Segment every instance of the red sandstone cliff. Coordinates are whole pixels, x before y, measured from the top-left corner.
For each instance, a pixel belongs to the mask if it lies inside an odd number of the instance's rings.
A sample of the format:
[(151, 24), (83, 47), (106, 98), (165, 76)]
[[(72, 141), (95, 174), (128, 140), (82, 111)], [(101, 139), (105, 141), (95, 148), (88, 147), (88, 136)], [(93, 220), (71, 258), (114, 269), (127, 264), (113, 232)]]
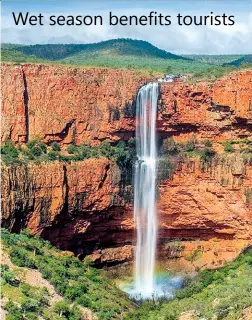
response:
[[(88, 142), (95, 144), (106, 139), (112, 141), (130, 138), (134, 133), (135, 127), (133, 115), (136, 94), (140, 86), (147, 81), (146, 77), (133, 71), (95, 68), (86, 69), (55, 66), (33, 65), (26, 64), (22, 65), (2, 64), (2, 93), (3, 97), (2, 110), (2, 142), (9, 138), (16, 143), (26, 141), (35, 137), (41, 138), (46, 142), (56, 141), (67, 144), (74, 141), (78, 144)], [(213, 84), (209, 83), (188, 84), (183, 82), (167, 83), (161, 85), (161, 89), (158, 124), (158, 130), (163, 136), (172, 135), (183, 141), (194, 134), (203, 139), (209, 138), (217, 141), (251, 136), (252, 124), (252, 71), (248, 70), (226, 76)]]
[[(119, 185), (120, 179), (120, 173), (116, 165), (105, 159), (94, 159), (72, 164), (55, 163), (40, 165), (28, 165), (28, 167), (2, 167), (2, 208), (4, 225), (15, 232), (24, 227), (29, 227), (32, 231), (40, 234), (62, 249), (71, 250), (82, 257), (87, 254), (95, 252), (93, 257), (99, 261), (124, 261), (132, 258), (132, 253), (130, 245), (134, 244), (134, 234), (133, 211), (131, 205), (125, 202)], [(179, 163), (172, 179), (163, 181), (159, 187), (158, 211), (159, 215), (159, 244), (162, 256), (173, 257), (174, 252), (173, 243), (169, 242), (174, 239), (180, 239), (184, 247), (183, 252), (179, 252), (179, 258), (189, 255), (189, 250), (195, 250), (199, 245), (204, 254), (199, 263), (215, 266), (218, 261), (224, 261), (236, 256), (242, 248), (251, 243), (252, 235), (252, 166), (245, 165), (237, 155), (231, 155), (225, 160), (216, 160), (203, 166), (199, 160), (189, 160)], [(213, 250), (218, 252), (218, 258), (214, 255)], [(100, 251), (99, 248), (112, 248)], [(207, 258), (210, 254), (211, 260)]]
[(125, 114), (129, 115), (138, 89), (147, 79), (143, 76), (131, 71), (95, 68), (89, 69), (39, 65), (32, 65), (2, 64), (2, 94), (4, 98), (2, 105), (3, 120), (2, 141), (10, 139), (16, 143), (39, 137), (46, 142), (57, 141), (70, 144), (73, 140), (78, 144), (85, 142), (95, 144), (96, 140), (102, 140), (106, 139), (115, 140), (128, 137), (129, 132), (134, 131), (134, 125), (132, 118), (125, 122)]
[[(94, 251), (96, 260), (113, 262), (131, 259), (132, 253), (131, 248), (134, 232), (132, 207), (123, 198), (124, 190), (120, 189), (120, 173), (116, 165), (105, 159), (99, 159), (68, 164), (56, 163), (39, 165), (31, 164), (26, 167), (2, 167), (2, 197), (3, 225), (15, 231), (27, 226), (63, 249), (71, 250), (81, 257)], [(134, 100), (138, 89), (145, 81), (144, 77), (133, 72), (104, 69), (79, 69), (60, 67), (33, 65), (3, 65), (2, 77), (3, 109), (3, 124), (2, 137), (3, 141), (9, 138), (16, 143), (22, 143), (36, 136), (41, 137), (46, 142), (57, 141), (66, 144), (74, 140), (77, 144), (88, 142), (95, 144), (105, 139), (112, 141), (128, 138), (134, 134)], [(219, 157), (204, 166), (196, 159), (192, 161), (187, 160), (178, 164), (172, 179), (164, 181), (159, 186), (160, 243), (161, 255), (179, 258), (185, 265), (191, 251), (198, 250), (202, 253), (197, 259), (198, 266), (214, 266), (234, 257), (247, 245), (252, 243), (252, 167), (243, 163), (238, 153), (225, 159)], [(158, 133), (164, 137), (172, 136), (179, 141), (184, 141), (196, 134), (198, 139), (210, 139), (217, 143), (226, 139), (252, 138), (251, 102), (252, 98), (252, 71), (243, 71), (226, 76), (212, 84), (206, 83), (192, 84), (182, 83), (162, 84), (160, 98), (158, 122)], [(181, 239), (183, 243), (179, 248), (170, 240)]]
[(237, 139), (251, 136), (252, 124), (252, 71), (248, 70), (231, 74), (217, 81), (213, 84), (207, 83), (199, 83), (195, 84), (179, 83), (165, 84), (161, 86), (161, 101), (159, 109), (159, 116), (158, 127), (161, 134), (166, 135), (169, 133), (179, 140), (186, 140), (193, 134), (197, 134), (197, 139), (210, 139), (215, 141), (219, 141), (227, 139)]

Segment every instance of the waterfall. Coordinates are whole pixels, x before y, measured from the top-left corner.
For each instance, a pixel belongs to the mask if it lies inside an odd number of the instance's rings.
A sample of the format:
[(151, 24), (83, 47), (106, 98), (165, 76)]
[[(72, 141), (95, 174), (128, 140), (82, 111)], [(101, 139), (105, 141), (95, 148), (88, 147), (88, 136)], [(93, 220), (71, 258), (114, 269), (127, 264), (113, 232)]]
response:
[(150, 297), (154, 292), (155, 255), (156, 251), (157, 226), (156, 207), (155, 201), (156, 177), (156, 160), (157, 156), (156, 147), (156, 120), (158, 97), (159, 92), (158, 83), (149, 83), (140, 89), (137, 97), (136, 112), (136, 137), (137, 159), (135, 165), (134, 198), (134, 214), (137, 230), (137, 240), (135, 264), (135, 281), (134, 288), (135, 292), (143, 297)]

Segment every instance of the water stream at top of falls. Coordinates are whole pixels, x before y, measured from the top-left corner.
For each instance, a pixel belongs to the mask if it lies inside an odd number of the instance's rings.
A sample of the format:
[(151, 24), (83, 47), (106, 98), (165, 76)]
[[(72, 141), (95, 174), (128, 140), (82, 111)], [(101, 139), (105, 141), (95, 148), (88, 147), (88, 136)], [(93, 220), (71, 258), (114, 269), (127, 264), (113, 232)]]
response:
[(156, 253), (157, 231), (156, 203), (156, 161), (157, 157), (156, 144), (156, 121), (158, 98), (159, 90), (158, 83), (148, 83), (139, 90), (137, 98), (136, 109), (136, 139), (137, 159), (135, 165), (134, 196), (134, 214), (137, 230), (137, 241), (135, 263), (135, 276), (134, 291), (143, 297), (150, 297), (154, 292), (155, 257)]

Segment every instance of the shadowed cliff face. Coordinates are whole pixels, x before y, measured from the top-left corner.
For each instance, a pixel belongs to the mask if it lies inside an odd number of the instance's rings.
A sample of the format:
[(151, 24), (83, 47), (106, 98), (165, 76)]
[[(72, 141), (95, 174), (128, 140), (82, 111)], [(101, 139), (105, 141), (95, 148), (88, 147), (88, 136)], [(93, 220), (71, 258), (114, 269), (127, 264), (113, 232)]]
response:
[[(91, 159), (69, 164), (55, 162), (2, 168), (2, 225), (17, 233), (24, 227), (28, 227), (62, 249), (72, 251), (81, 258), (90, 254), (98, 264), (124, 262), (132, 259), (134, 240), (133, 210), (130, 202), (126, 201), (125, 194), (131, 194), (131, 186), (122, 186), (122, 175), (115, 163), (106, 159)], [(2, 79), (3, 89), (3, 124), (2, 137), (3, 141), (9, 138), (17, 144), (21, 144), (28, 140), (38, 136), (47, 143), (57, 141), (62, 144), (91, 142), (94, 146), (105, 139), (109, 141), (126, 140), (134, 135), (135, 126), (134, 117), (134, 101), (139, 87), (147, 80), (132, 71), (124, 71), (104, 69), (77, 69), (62, 67), (31, 65), (3, 65)], [(236, 153), (225, 158), (216, 157), (203, 165), (198, 159), (178, 161), (172, 178), (162, 181), (159, 186), (158, 210), (159, 214), (159, 254), (165, 260), (173, 258), (184, 266), (190, 263), (197, 267), (215, 267), (233, 258), (252, 241), (252, 166), (243, 164), (240, 154)], [(198, 139), (219, 142), (229, 139), (252, 138), (251, 89), (252, 71), (243, 71), (216, 81), (213, 85), (208, 83), (188, 84), (179, 82), (161, 85), (158, 119), (158, 134), (164, 138), (171, 136), (177, 141), (185, 141), (196, 134)], [(189, 256), (194, 251), (196, 256)]]

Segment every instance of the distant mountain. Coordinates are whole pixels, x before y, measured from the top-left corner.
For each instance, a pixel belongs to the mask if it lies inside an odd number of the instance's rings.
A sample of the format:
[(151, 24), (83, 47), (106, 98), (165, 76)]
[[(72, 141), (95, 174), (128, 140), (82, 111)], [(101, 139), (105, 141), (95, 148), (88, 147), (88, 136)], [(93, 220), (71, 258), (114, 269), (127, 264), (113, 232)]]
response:
[(228, 63), (222, 64), (225, 66), (233, 66), (240, 67), (240, 66), (248, 64), (248, 65), (252, 65), (252, 54), (248, 54), (250, 55), (245, 55), (235, 60)]
[(221, 65), (230, 63), (243, 57), (245, 56), (243, 55), (233, 55), (235, 54), (229, 55), (216, 55), (198, 54), (190, 54), (181, 56), (203, 63), (207, 63), (213, 65)]
[[(25, 55), (34, 56), (40, 59), (53, 60), (53, 61), (67, 58), (71, 58), (77, 54), (79, 57), (81, 53), (86, 56), (88, 54), (96, 55), (125, 56), (133, 56), (153, 58), (169, 59), (176, 60), (180, 59), (185, 60), (189, 60), (188, 58), (182, 57), (160, 49), (146, 41), (129, 39), (115, 39), (113, 40), (109, 40), (97, 43), (87, 44), (50, 44), (22, 46), (13, 46), (13, 49), (20, 52)], [(3, 49), (5, 49), (5, 45), (3, 45)], [(12, 50), (10, 47), (8, 49)]]
[[(146, 41), (129, 39), (114, 39), (97, 43), (87, 44), (57, 44), (29, 45), (2, 44), (1, 51), (1, 57), (2, 61), (19, 63), (47, 63), (76, 66), (95, 67), (138, 70), (152, 76), (155, 74), (159, 76), (163, 74), (187, 74), (196, 79), (213, 80), (222, 76), (238, 68), (243, 68), (243, 64), (250, 63), (251, 55), (190, 55), (182, 56), (174, 54), (158, 48)], [(62, 42), (66, 39), (60, 39)]]

